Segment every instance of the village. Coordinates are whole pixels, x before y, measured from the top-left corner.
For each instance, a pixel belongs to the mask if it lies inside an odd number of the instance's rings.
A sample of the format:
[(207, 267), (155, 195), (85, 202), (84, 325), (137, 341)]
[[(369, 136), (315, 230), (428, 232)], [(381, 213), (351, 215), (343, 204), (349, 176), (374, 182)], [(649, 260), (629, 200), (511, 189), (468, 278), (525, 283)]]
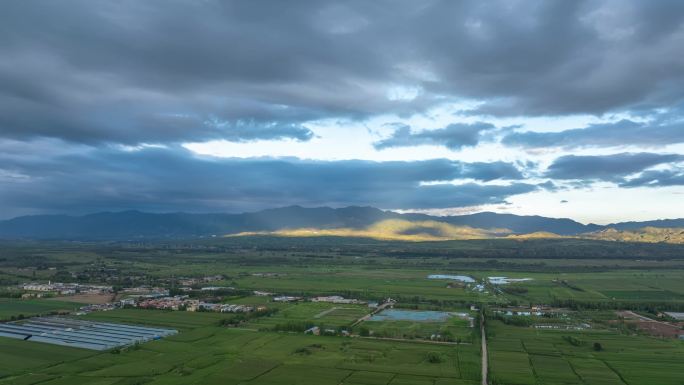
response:
[(54, 282), (48, 281), (48, 283), (34, 283), (36, 282), (24, 283), (18, 287), (25, 292), (20, 296), (23, 298), (41, 298), (41, 297), (58, 295), (65, 296), (79, 294), (109, 294), (113, 292), (112, 286), (87, 284)]
[[(393, 306), (394, 302), (386, 301), (381, 304), (376, 302), (344, 297), (339, 295), (315, 296), (307, 297), (256, 290), (246, 293), (230, 286), (214, 286), (210, 284), (226, 279), (221, 275), (198, 277), (180, 277), (171, 279), (159, 286), (136, 286), (115, 289), (113, 286), (84, 283), (46, 282), (26, 282), (16, 286), (21, 298), (51, 298), (68, 300), (83, 303), (76, 314), (84, 314), (97, 311), (108, 311), (123, 308), (132, 308), (177, 311), (231, 313), (241, 313), (262, 312), (268, 309), (267, 303), (295, 303), (299, 302), (326, 303), (338, 305), (368, 305), (370, 313), (367, 317), (360, 321), (367, 320), (380, 309)], [(489, 309), (493, 317), (509, 324), (540, 329), (571, 330), (586, 330), (592, 328), (592, 324), (572, 310), (531, 304), (527, 306), (503, 306)], [(622, 327), (659, 337), (684, 339), (682, 329), (684, 322), (682, 313), (666, 312), (649, 316), (629, 311), (617, 311), (618, 319), (609, 322), (614, 327)], [(485, 287), (468, 276), (430, 275), (428, 279), (447, 279), (447, 288), (456, 285), (472, 285)], [(231, 303), (225, 296), (238, 294), (259, 297), (270, 297), (265, 304), (261, 300), (259, 304)], [(489, 277), (489, 283), (506, 287), (506, 277)], [(253, 273), (253, 276), (275, 278), (284, 275), (279, 273)], [(322, 332), (314, 326), (305, 331), (310, 334), (318, 334)]]
[[(231, 313), (250, 312), (256, 310), (261, 310), (260, 307), (219, 303), (204, 302), (197, 299), (193, 299), (188, 295), (184, 295), (168, 296), (168, 290), (159, 288), (155, 288), (151, 294), (146, 294), (133, 296), (114, 302), (83, 307), (82, 309), (95, 310), (107, 310), (122, 307), (135, 307), (148, 309), (186, 311), (211, 311), (227, 313)], [(348, 299), (341, 296), (320, 296), (308, 298), (295, 296), (275, 295), (268, 293), (257, 291), (252, 292), (257, 296), (264, 296), (264, 294), (273, 295), (272, 302), (296, 302), (301, 301), (320, 302), (324, 302), (336, 304), (367, 304), (368, 302), (355, 299)], [(125, 289), (124, 292), (136, 292), (136, 289)], [(371, 307), (377, 306), (377, 303), (370, 303)], [(211, 291), (206, 288), (201, 288), (202, 291)], [(224, 286), (219, 289), (229, 289)]]

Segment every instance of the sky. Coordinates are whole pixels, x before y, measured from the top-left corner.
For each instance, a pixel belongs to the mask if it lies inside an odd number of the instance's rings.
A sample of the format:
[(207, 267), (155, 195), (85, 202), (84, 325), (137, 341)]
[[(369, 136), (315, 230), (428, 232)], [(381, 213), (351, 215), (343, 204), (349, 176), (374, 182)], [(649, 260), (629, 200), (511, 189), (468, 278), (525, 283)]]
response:
[(356, 204), (406, 212), (454, 215), (484, 211), (568, 218), (602, 224), (624, 221), (684, 217), (684, 2), (676, 0), (410, 1), (303, 1), (125, 0), (108, 2), (35, 0), (6, 2), (0, 15), (0, 219), (37, 214), (81, 214), (132, 209), (151, 212), (241, 212), (293, 205), (342, 207)]

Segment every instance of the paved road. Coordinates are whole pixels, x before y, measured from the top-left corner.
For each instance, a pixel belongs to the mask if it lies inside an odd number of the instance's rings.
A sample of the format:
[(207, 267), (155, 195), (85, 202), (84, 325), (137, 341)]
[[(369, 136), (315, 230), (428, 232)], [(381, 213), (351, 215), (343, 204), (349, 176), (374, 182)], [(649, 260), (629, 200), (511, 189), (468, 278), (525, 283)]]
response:
[(482, 385), (488, 385), (488, 377), (487, 379), (488, 371), (488, 354), (486, 338), (485, 330), (484, 325), (484, 315), (485, 314), (481, 313), (480, 322), (481, 333), (482, 353), (482, 371), (481, 375), (482, 381)]
[(382, 304), (376, 308), (370, 313), (365, 315), (354, 322), (351, 326), (352, 327), (356, 326), (356, 325), (369, 319), (375, 314), (385, 309), (386, 307), (394, 305), (394, 303), (387, 302)]

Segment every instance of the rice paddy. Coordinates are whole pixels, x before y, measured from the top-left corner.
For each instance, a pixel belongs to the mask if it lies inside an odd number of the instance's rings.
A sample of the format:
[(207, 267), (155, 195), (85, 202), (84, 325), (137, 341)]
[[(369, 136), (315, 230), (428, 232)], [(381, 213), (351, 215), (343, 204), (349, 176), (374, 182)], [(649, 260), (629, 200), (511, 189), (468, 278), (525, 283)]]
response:
[[(19, 270), (25, 279), (54, 279), (55, 274), (117, 285), (149, 285), (178, 289), (179, 277), (222, 276), (208, 285), (235, 288), (225, 293), (199, 293), (201, 299), (278, 310), (267, 316), (246, 319), (241, 323), (230, 323), (236, 315), (227, 313), (122, 309), (73, 316), (77, 321), (176, 330), (177, 334), (129, 343), (102, 350), (83, 349), (0, 336), (0, 384), (77, 384), (128, 385), (138, 384), (323, 385), (480, 384), (481, 360), (478, 308), (485, 311), (489, 353), (489, 383), (499, 385), (615, 384), (620, 385), (681, 385), (684, 343), (674, 338), (657, 338), (629, 325), (616, 311), (627, 309), (646, 317), (656, 317), (659, 311), (670, 313), (669, 323), (684, 310), (684, 265), (677, 259), (569, 259), (480, 257), (491, 250), (482, 247), (467, 249), (468, 256), (451, 257), (454, 245), (422, 244), (352, 245), (348, 250), (330, 241), (300, 245), (303, 239), (284, 247), (280, 240), (262, 245), (261, 240), (253, 246), (233, 250), (228, 246), (179, 249), (168, 246), (61, 245), (55, 248), (11, 249), (0, 263), (0, 279), (16, 279), (13, 264), (24, 264), (26, 255), (41, 255), (41, 266), (58, 266), (58, 270), (34, 267)], [(60, 299), (0, 299), (0, 317), (5, 328), (40, 321), (28, 317), (75, 310), (79, 305)], [(398, 304), (368, 317), (375, 307), (362, 303), (335, 303), (304, 301), (278, 304), (262, 292), (298, 297), (337, 296), (378, 304), (390, 296)], [(505, 322), (497, 317), (518, 308), (529, 314), (532, 304), (554, 307), (526, 316), (513, 316)], [(303, 333), (310, 326), (319, 326), (321, 336)], [(487, 277), (506, 277), (507, 284), (493, 284)], [(461, 278), (468, 277), (485, 290), (479, 291)]]
[[(36, 359), (34, 363), (7, 369), (0, 384), (44, 382), (49, 385), (68, 383), (72, 384), (109, 383), (133, 383), (139, 381), (161, 384), (315, 384), (319, 385), (358, 384), (374, 384), (437, 383), (476, 384), (479, 376), (479, 351), (472, 345), (450, 346), (404, 342), (318, 336), (294, 335), (286, 333), (260, 332), (242, 329), (199, 326), (160, 340), (152, 341), (119, 353), (90, 353), (86, 350), (60, 347), (74, 356), (67, 361), (56, 355), (53, 360)], [(24, 349), (40, 351), (46, 346), (52, 350), (51, 345), (33, 343), (29, 341), (18, 341)], [(162, 324), (165, 312), (134, 310), (150, 319), (149, 313), (156, 315)], [(122, 317), (113, 312), (102, 313), (100, 317), (119, 321)], [(0, 338), (0, 343), (14, 340)], [(130, 318), (131, 310), (124, 316)], [(200, 313), (189, 314), (202, 317)]]
[[(672, 385), (681, 384), (681, 377), (684, 371), (681, 365), (684, 360), (684, 343), (670, 339), (660, 339), (644, 336), (626, 335), (605, 329), (599, 330), (570, 331), (566, 330), (543, 330), (506, 325), (498, 321), (491, 321), (488, 327), (491, 380), (495, 384), (543, 384), (547, 385), (578, 384), (598, 385), (609, 384), (622, 385), (647, 384)], [(601, 350), (597, 350), (595, 344), (599, 344)]]

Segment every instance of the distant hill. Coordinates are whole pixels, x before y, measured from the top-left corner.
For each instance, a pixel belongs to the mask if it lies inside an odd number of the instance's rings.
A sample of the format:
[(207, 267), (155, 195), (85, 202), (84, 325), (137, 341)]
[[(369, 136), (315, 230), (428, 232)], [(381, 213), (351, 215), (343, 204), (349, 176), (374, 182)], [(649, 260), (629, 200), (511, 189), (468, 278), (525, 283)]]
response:
[(659, 228), (651, 226), (633, 230), (619, 230), (612, 228), (582, 235), (582, 238), (601, 240), (627, 242), (640, 242), (657, 243), (661, 242), (668, 243), (684, 244), (684, 228)]
[(362, 237), (387, 240), (422, 241), (460, 240), (469, 239), (484, 239), (496, 237), (506, 233), (506, 230), (487, 230), (474, 228), (467, 226), (456, 226), (444, 222), (432, 221), (411, 221), (400, 219), (387, 219), (375, 223), (367, 227), (358, 229), (352, 228), (331, 228), (327, 229), (315, 228), (287, 229), (268, 232), (245, 232), (233, 235), (237, 236), (258, 235), (274, 235), (290, 237), (340, 236), (347, 237)]
[(641, 229), (646, 227), (657, 228), (684, 228), (684, 218), (679, 219), (672, 219), (658, 220), (638, 222), (626, 222), (611, 224), (604, 227), (608, 228), (613, 228), (619, 230), (634, 230)]
[(523, 240), (530, 239), (553, 239), (567, 237), (569, 236), (562, 236), (554, 233), (541, 231), (542, 232), (537, 232), (522, 234), (513, 234), (506, 236), (506, 238)]
[[(55, 239), (100, 240), (182, 238), (217, 236), (242, 233), (271, 233), (278, 232), (336, 230), (337, 234), (347, 231), (395, 234), (399, 231), (407, 231), (403, 238), (418, 238), (422, 236), (436, 238), (465, 239), (465, 233), (470, 237), (490, 237), (513, 234), (518, 235), (538, 233), (527, 237), (541, 237), (547, 235), (574, 236), (586, 233), (593, 233), (610, 228), (621, 230), (635, 229), (647, 226), (656, 227), (684, 227), (684, 219), (620, 223), (607, 226), (585, 225), (567, 218), (550, 218), (538, 216), (523, 216), (486, 212), (468, 215), (439, 217), (422, 214), (402, 214), (370, 207), (359, 207), (331, 208), (327, 207), (309, 208), (292, 206), (249, 213), (233, 214), (144, 213), (139, 211), (105, 212), (81, 216), (53, 215), (24, 216), (0, 222), (0, 239)], [(405, 222), (415, 222), (409, 226)]]
[(585, 225), (570, 219), (564, 218), (551, 218), (539, 216), (522, 216), (511, 214), (500, 214), (489, 212), (483, 212), (469, 215), (447, 217), (442, 220), (455, 225), (466, 225), (478, 228), (506, 228), (515, 233), (521, 234), (539, 232), (547, 232), (562, 235), (571, 235), (594, 231), (604, 228), (601, 226), (593, 224)]
[(313, 227), (318, 228), (362, 228), (386, 219), (400, 218), (401, 214), (384, 211), (369, 207), (350, 207), (335, 209), (326, 207), (318, 208), (304, 208), (296, 206), (265, 210), (253, 213), (231, 214), (198, 214), (176, 213), (156, 214), (136, 211), (106, 212), (80, 216), (54, 215), (40, 215), (20, 217), (0, 222), (0, 238), (70, 239), (107, 239), (140, 238), (192, 237), (231, 234), (242, 232), (273, 231), (289, 228)]

